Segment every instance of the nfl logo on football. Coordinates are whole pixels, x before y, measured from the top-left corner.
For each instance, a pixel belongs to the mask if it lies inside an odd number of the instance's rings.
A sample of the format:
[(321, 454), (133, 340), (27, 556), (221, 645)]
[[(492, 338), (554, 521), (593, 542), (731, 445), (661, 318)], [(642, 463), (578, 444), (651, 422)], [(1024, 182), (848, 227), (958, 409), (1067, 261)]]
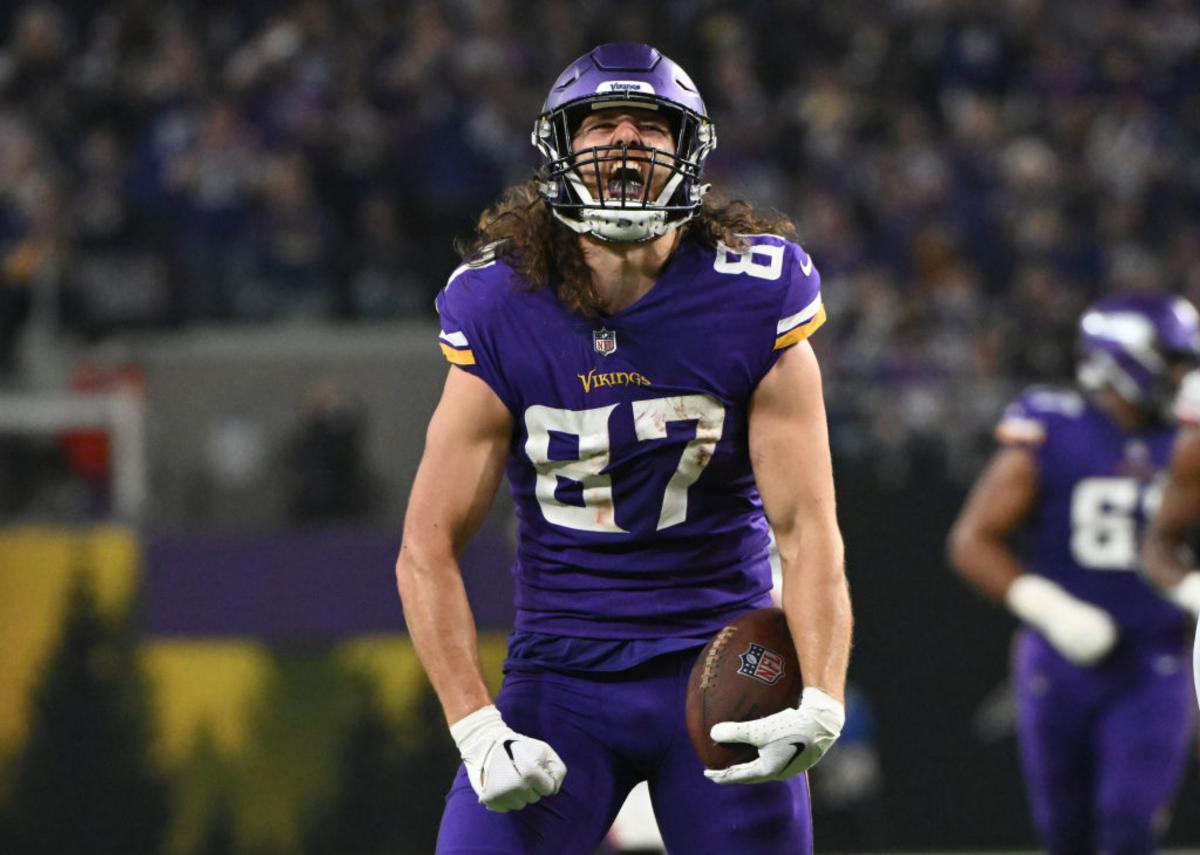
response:
[(602, 328), (603, 329), (593, 331), (593, 342), (595, 352), (604, 356), (608, 356), (616, 352), (617, 346), (616, 336), (615, 332)]
[(784, 662), (780, 654), (765, 648), (761, 645), (751, 643), (745, 652), (739, 654), (741, 665), (738, 670), (739, 674), (747, 676), (767, 685), (772, 685), (782, 678), (784, 671)]

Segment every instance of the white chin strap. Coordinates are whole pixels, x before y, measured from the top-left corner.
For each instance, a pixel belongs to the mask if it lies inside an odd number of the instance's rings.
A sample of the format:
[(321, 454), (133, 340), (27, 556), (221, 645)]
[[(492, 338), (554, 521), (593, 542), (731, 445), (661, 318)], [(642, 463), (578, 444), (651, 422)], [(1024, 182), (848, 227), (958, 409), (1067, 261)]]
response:
[(555, 217), (577, 233), (594, 235), (604, 240), (619, 242), (643, 242), (662, 235), (692, 218), (694, 211), (669, 223), (663, 207), (672, 196), (684, 176), (680, 171), (671, 178), (656, 199), (642, 207), (611, 207), (601, 206), (595, 201), (578, 175), (573, 172), (567, 177), (575, 191), (586, 207), (579, 211), (577, 220), (564, 217), (557, 209), (553, 211)]
[(642, 242), (661, 235), (685, 222), (690, 216), (668, 223), (665, 212), (645, 209), (611, 210), (597, 208), (580, 211), (578, 220), (565, 217), (558, 211), (553, 211), (554, 216), (578, 234), (592, 234), (604, 240), (619, 242)]

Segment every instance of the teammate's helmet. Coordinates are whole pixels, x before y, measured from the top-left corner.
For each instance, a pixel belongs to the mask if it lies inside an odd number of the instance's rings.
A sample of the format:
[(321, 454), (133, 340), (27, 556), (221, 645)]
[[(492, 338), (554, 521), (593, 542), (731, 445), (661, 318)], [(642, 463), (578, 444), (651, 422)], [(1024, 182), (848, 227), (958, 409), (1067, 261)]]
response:
[[(646, 241), (671, 230), (695, 215), (709, 186), (700, 183), (703, 160), (716, 147), (716, 134), (700, 95), (685, 71), (654, 48), (643, 44), (614, 43), (601, 45), (571, 64), (555, 81), (535, 125), (531, 140), (543, 157), (540, 190), (556, 217), (577, 233), (588, 233), (609, 241)], [(588, 111), (610, 107), (633, 107), (654, 110), (669, 121), (676, 145), (675, 156), (647, 147), (617, 145), (593, 147), (572, 153), (571, 137)], [(642, 166), (646, 178), (640, 197), (606, 195), (602, 174), (614, 163)], [(653, 200), (649, 194), (659, 175), (666, 176), (663, 188)], [(584, 175), (594, 176), (595, 199), (583, 180)]]
[(1180, 363), (1190, 366), (1200, 363), (1200, 317), (1191, 303), (1175, 294), (1146, 294), (1113, 296), (1100, 300), (1086, 311), (1080, 320), (1078, 381), (1085, 390), (1094, 392), (1109, 387), (1133, 406), (1169, 420), (1179, 378), (1175, 369)]

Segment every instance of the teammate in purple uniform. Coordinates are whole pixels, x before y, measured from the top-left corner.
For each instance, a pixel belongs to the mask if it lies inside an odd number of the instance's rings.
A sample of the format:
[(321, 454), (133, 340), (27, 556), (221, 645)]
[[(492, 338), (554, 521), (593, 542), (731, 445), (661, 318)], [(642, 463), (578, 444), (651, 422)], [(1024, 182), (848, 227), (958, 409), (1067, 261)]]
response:
[[(717, 137), (702, 100), (685, 72), (650, 46), (609, 43), (572, 62), (552, 87), (532, 137), (545, 162), (537, 180), (514, 188), (481, 219), (478, 241), (438, 298), (442, 350), (453, 365), (432, 422), (411, 497), (396, 571), (408, 626), (464, 761), (449, 794), (438, 840), (438, 853), (590, 853), (603, 837), (629, 789), (646, 779), (666, 846), (679, 853), (776, 853), (812, 851), (806, 771), (839, 735), (852, 620), (837, 522), (820, 373), (807, 338), (824, 320), (817, 272), (804, 250), (780, 236), (789, 225), (740, 203), (706, 201), (700, 170)], [(736, 615), (770, 603), (769, 521), (783, 564), (784, 600), (806, 685), (799, 707), (751, 722), (718, 724), (713, 737), (758, 746), (758, 759), (723, 771), (704, 770), (688, 741), (683, 708), (688, 672), (703, 642)], [(515, 568), (517, 614), (501, 690), (493, 704), (480, 672), (475, 630), (455, 556), (480, 523), (506, 470), (515, 501), (520, 530)]]
[[(1005, 604), (1025, 624), (1016, 641), (1013, 663), (1021, 754), (1034, 823), (1044, 846), (1052, 853), (1151, 853), (1184, 768), (1192, 722), (1191, 679), (1184, 660), (1190, 624), (1187, 614), (1148, 586), (1139, 575), (1139, 535), (1157, 500), (1160, 474), (1166, 465), (1174, 435), (1168, 407), (1183, 373), (1200, 355), (1200, 324), (1191, 304), (1179, 297), (1146, 294), (1102, 299), (1080, 321), (1079, 390), (1033, 388), (1008, 407), (996, 431), (1002, 446), (978, 481), (949, 537), (950, 559), (958, 571), (985, 594)], [(1024, 535), (1024, 558), (1010, 546), (1017, 534)]]

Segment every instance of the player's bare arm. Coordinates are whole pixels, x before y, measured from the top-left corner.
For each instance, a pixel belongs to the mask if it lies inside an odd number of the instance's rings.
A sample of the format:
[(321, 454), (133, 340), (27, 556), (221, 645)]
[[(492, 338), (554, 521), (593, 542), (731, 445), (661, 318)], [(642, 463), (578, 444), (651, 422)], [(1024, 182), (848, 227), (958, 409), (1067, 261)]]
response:
[(410, 497), (397, 569), (397, 580), (409, 633), (437, 694), (479, 801), (492, 811), (514, 811), (558, 791), (567, 769), (549, 744), (520, 734), (508, 727), (492, 702), (480, 668), (476, 629), (456, 556), (482, 523), (498, 489), (513, 425), (510, 413), (483, 380), (452, 368), (427, 432), (426, 445)]
[(1038, 502), (1038, 467), (1030, 449), (1014, 445), (998, 451), (976, 483), (948, 538), (948, 555), (952, 566), (962, 577), (988, 597), (1006, 605), (1018, 618), (1040, 631), (1067, 659), (1079, 665), (1093, 665), (1110, 652), (1117, 639), (1116, 625), (1106, 611), (1076, 598), (1050, 579), (1027, 572), (1012, 547), (1012, 540)]
[(1003, 603), (1013, 581), (1024, 573), (1024, 567), (1012, 548), (1012, 540), (1035, 506), (1038, 487), (1037, 464), (1029, 450), (1016, 446), (1001, 448), (993, 457), (973, 488), (948, 538), (948, 553), (951, 564), (960, 575), (989, 598)]
[(843, 703), (853, 623), (850, 599), (844, 568), (844, 549), (837, 523), (832, 471), (819, 367), (811, 346), (804, 340), (784, 353), (754, 391), (749, 411), (749, 447), (751, 462), (767, 518), (774, 532), (780, 556), (783, 581), (783, 606), (795, 645), (805, 686), (798, 707), (746, 722), (725, 722), (714, 725), (709, 733), (714, 742), (751, 744), (759, 750), (757, 759), (722, 769), (707, 769), (704, 776), (718, 783), (755, 783), (792, 777), (816, 764), (840, 734), (845, 719)]
[(783, 577), (783, 607), (788, 618), (806, 686), (820, 689), (839, 700), (843, 700), (852, 632), (852, 613), (844, 566), (844, 551), (836, 516), (834, 487), (820, 372), (815, 353), (806, 341), (784, 353), (759, 385), (751, 405), (749, 420), (751, 461), (765, 510), (778, 544)]
[(1142, 549), (1143, 568), (1147, 578), (1175, 602), (1195, 614), (1200, 613), (1200, 572), (1196, 571), (1188, 547), (1188, 539), (1200, 524), (1200, 428), (1190, 427), (1180, 433), (1172, 454), (1168, 479), (1163, 491), (1161, 504), (1149, 527)]
[(479, 665), (475, 624), (462, 581), (457, 555), (485, 518), (500, 483), (512, 425), (512, 416), (484, 381), (456, 368), (450, 370), (440, 401), (428, 427), (425, 448), (410, 497), (396, 572), (407, 628), (451, 725), (491, 702)]

